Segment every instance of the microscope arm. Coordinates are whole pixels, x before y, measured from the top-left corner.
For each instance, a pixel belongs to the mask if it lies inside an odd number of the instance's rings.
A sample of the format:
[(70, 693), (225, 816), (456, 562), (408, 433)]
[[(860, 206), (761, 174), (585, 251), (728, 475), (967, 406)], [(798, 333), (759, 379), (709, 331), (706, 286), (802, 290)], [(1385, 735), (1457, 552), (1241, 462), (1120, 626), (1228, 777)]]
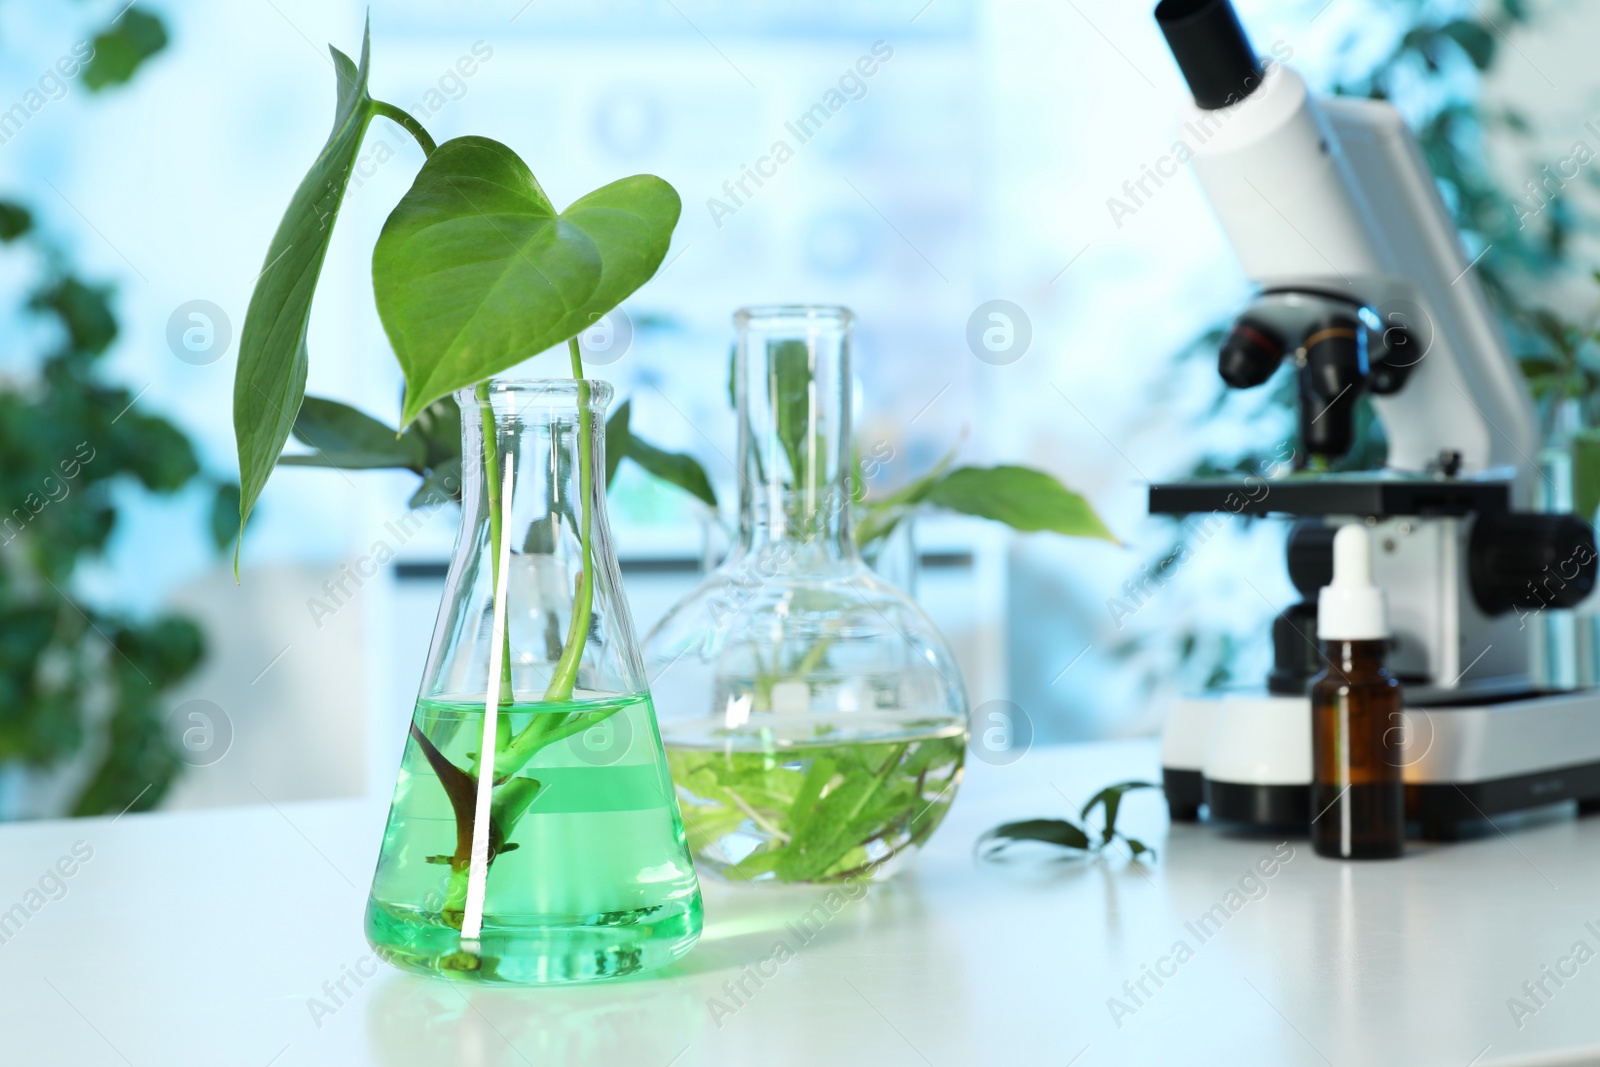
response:
[[(1340, 297), (1378, 312), (1367, 324), (1377, 342), (1397, 326), (1409, 330), (1415, 341), (1408, 377), (1397, 393), (1373, 396), (1388, 439), (1390, 468), (1417, 473), (1439, 469), (1442, 454), (1456, 453), (1465, 476), (1510, 467), (1516, 505), (1527, 506), (1539, 438), (1531, 400), (1414, 139), (1393, 107), (1376, 101), (1313, 98), (1298, 74), (1280, 64), (1257, 64), (1255, 75), (1236, 69), (1226, 107), (1196, 91), (1212, 107), (1189, 103), (1181, 129), (1199, 180), (1248, 276), (1270, 301), (1275, 293)], [(1216, 0), (1183, 0), (1156, 12), (1191, 85), (1217, 79), (1216, 64), (1252, 55), (1235, 18)], [(1293, 355), (1315, 323), (1289, 322), (1285, 348)], [(1293, 318), (1292, 297), (1266, 312)], [(1221, 40), (1231, 32), (1239, 36), (1230, 46)], [(1197, 71), (1200, 55), (1212, 66)]]

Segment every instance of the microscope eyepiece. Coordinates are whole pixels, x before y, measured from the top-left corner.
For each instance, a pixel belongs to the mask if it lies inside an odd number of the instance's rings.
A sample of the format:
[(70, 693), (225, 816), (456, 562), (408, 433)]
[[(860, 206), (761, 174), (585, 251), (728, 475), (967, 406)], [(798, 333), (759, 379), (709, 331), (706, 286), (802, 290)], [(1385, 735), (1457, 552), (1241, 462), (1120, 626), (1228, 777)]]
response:
[(1182, 72), (1198, 107), (1207, 110), (1217, 110), (1239, 102), (1251, 94), (1261, 81), (1264, 73), (1229, 0), (1161, 0), (1155, 10), (1155, 17)]
[(1271, 378), (1285, 354), (1285, 344), (1278, 332), (1266, 324), (1246, 317), (1237, 321), (1219, 349), (1218, 370), (1223, 380), (1232, 388), (1245, 389), (1262, 384)]
[[(1388, 342), (1374, 339), (1376, 312), (1339, 295), (1280, 288), (1260, 293), (1233, 325), (1218, 349), (1218, 374), (1231, 388), (1246, 389), (1267, 383), (1286, 356), (1295, 363), (1301, 439), (1307, 457), (1337, 458), (1347, 454), (1355, 441), (1358, 400), (1367, 391), (1385, 396), (1401, 389), (1408, 368), (1400, 364), (1380, 366), (1374, 359), (1389, 353)], [(1392, 340), (1396, 330), (1384, 335)]]

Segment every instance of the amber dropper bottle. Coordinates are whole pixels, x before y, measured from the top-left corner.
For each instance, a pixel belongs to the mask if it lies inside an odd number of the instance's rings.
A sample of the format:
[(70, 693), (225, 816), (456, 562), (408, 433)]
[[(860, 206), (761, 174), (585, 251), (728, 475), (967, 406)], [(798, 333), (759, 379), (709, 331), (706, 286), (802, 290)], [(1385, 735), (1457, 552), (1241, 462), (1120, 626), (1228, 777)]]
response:
[(1390, 635), (1384, 596), (1372, 581), (1370, 536), (1362, 525), (1346, 525), (1335, 534), (1333, 580), (1319, 592), (1318, 636), (1323, 646), (1325, 669), (1314, 679), (1311, 687), (1313, 762), (1311, 839), (1317, 854), (1342, 859), (1399, 858), (1404, 850), (1404, 798), (1400, 754), (1402, 698), (1400, 685), (1383, 666)]

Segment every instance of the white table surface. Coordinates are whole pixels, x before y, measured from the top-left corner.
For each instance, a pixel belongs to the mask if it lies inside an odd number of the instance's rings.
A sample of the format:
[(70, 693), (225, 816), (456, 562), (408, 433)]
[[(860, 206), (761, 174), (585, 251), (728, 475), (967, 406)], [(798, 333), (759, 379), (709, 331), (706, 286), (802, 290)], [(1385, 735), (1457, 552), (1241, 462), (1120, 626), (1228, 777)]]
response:
[[(540, 990), (469, 987), (400, 974), (381, 965), (331, 1015), (315, 1016), (307, 1002), (349, 969), (372, 971), (361, 915), (385, 811), (367, 802), (325, 802), (14, 825), (0, 828), (0, 911), (19, 901), (78, 842), (94, 854), (0, 949), (0, 1064), (149, 1067), (592, 1064), (658, 1067), (789, 1064), (845, 1065), (1400, 1064), (1600, 1063), (1600, 957), (1587, 961), (1517, 1027), (1506, 1001), (1583, 942), (1600, 953), (1600, 848), (1600, 822), (1560, 814), (1510, 821), (1465, 844), (1415, 847), (1404, 861), (1354, 866), (1318, 859), (1300, 839), (1290, 860), (1204, 944), (1185, 926), (1226, 895), (1278, 839), (1225, 836), (1213, 827), (1168, 827), (1156, 793), (1129, 797), (1127, 826), (1161, 850), (1148, 868), (1124, 860), (974, 862), (970, 849), (979, 832), (1004, 819), (1057, 813), (1114, 779), (1156, 774), (1155, 745), (1135, 742), (1035, 749), (1009, 768), (974, 764), (946, 823), (914, 866), (845, 907), (731, 1015), (714, 1021), (710, 999), (759, 959), (821, 893), (706, 884), (706, 933), (697, 948), (671, 969), (623, 982)], [(1179, 939), (1194, 951), (1132, 1014), (1114, 1022), (1108, 1001), (1168, 953)]]

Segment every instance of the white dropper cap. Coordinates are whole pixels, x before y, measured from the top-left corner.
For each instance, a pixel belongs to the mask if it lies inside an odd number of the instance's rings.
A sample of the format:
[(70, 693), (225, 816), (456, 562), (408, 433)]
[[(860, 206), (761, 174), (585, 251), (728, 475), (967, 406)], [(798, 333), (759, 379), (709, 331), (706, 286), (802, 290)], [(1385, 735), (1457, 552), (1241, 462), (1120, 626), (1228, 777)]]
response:
[(1333, 580), (1319, 593), (1317, 630), (1319, 639), (1352, 641), (1386, 639), (1390, 634), (1383, 591), (1374, 585), (1371, 564), (1371, 541), (1366, 529), (1359, 525), (1345, 525), (1337, 531), (1333, 543)]

